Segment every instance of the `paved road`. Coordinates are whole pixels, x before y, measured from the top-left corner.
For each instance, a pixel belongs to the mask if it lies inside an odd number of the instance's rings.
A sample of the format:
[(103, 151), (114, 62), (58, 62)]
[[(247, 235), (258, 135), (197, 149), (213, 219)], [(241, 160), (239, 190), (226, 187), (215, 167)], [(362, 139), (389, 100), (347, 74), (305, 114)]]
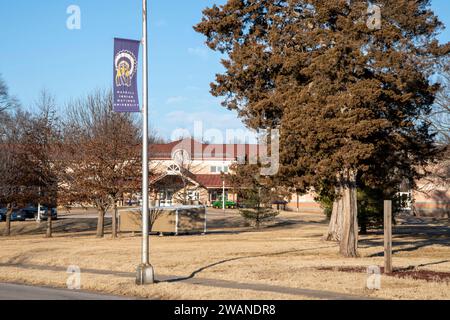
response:
[(63, 289), (58, 289), (12, 284), (6, 284), (0, 283), (0, 300), (126, 300), (127, 297), (111, 296), (80, 291), (75, 291)]

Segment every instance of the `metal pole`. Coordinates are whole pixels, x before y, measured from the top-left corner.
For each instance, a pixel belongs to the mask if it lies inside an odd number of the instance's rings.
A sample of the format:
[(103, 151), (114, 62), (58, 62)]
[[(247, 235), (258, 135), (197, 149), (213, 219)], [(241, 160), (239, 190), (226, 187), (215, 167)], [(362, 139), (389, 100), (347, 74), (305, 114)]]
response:
[(223, 207), (223, 211), (225, 211), (225, 179), (224, 175), (222, 175), (223, 183), (223, 192), (222, 197)]
[(143, 108), (142, 106), (143, 122), (142, 161), (142, 262), (137, 271), (136, 283), (139, 285), (149, 284), (154, 283), (154, 273), (153, 268), (150, 264), (149, 259), (149, 229), (148, 180), (148, 56), (147, 13), (147, 0), (143, 0), (143, 7), (142, 11), (143, 17), (143, 35), (142, 39), (143, 53)]
[(387, 199), (384, 203), (384, 250), (385, 270), (385, 274), (389, 274), (393, 272), (392, 263), (392, 201)]
[[(40, 211), (41, 209), (41, 205), (39, 202), (38, 205), (37, 220), (37, 222), (41, 222), (41, 215)], [(41, 188), (39, 185), (39, 196), (41, 196)]]

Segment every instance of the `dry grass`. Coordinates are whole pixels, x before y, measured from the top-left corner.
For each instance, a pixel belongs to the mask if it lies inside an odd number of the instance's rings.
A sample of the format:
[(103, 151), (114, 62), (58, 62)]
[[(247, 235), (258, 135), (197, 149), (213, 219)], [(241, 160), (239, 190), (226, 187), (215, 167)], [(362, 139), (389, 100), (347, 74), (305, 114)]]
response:
[[(382, 276), (382, 290), (372, 291), (365, 289), (366, 274), (331, 271), (318, 271), (318, 267), (327, 267), (383, 265), (381, 234), (373, 234), (361, 237), (360, 250), (361, 257), (356, 259), (344, 259), (339, 256), (336, 244), (321, 241), (321, 237), (326, 229), (326, 223), (322, 215), (312, 214), (284, 213), (278, 217), (275, 226), (258, 231), (251, 230), (234, 212), (223, 216), (216, 214), (209, 221), (214, 228), (212, 233), (205, 236), (151, 237), (151, 259), (157, 274), (164, 275), (188, 276), (194, 273), (196, 278), (219, 279), (242, 283), (268, 284), (294, 288), (322, 290), (368, 297), (395, 299), (450, 299), (450, 284), (443, 282), (429, 282), (422, 280), (404, 279)], [(68, 265), (79, 265), (82, 270), (82, 289), (150, 298), (173, 299), (309, 299), (312, 297), (265, 292), (201, 286), (182, 282), (163, 283), (142, 287), (135, 286), (132, 275), (139, 262), (140, 252), (140, 238), (125, 234), (118, 240), (94, 238), (95, 219), (72, 219), (68, 218), (56, 222), (57, 231), (53, 239), (45, 239), (35, 222), (13, 223), (13, 238), (0, 238), (0, 282), (17, 282), (65, 287), (67, 276), (64, 270)], [(394, 238), (394, 267), (418, 266), (417, 268), (444, 272), (450, 270), (450, 228), (446, 224), (435, 222), (431, 224), (407, 224), (398, 226)], [(91, 273), (85, 269), (107, 270), (129, 273), (120, 275)], [(35, 265), (60, 267), (53, 270), (29, 269)], [(5, 226), (3, 222), (0, 226), (0, 234)]]

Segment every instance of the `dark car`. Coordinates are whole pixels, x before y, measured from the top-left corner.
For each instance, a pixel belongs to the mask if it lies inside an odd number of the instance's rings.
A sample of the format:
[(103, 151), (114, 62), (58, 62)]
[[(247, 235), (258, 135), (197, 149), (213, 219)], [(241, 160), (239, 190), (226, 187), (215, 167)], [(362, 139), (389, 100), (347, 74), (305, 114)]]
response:
[(57, 209), (55, 208), (50, 208), (50, 209), (45, 207), (41, 207), (41, 220), (47, 220), (48, 218), (48, 214), (50, 210), (51, 214), (51, 219), (53, 220), (57, 220), (58, 218)]
[[(15, 209), (11, 214), (11, 221), (23, 221), (27, 220), (26, 215), (23, 209)], [(0, 208), (0, 221), (6, 221), (6, 216), (7, 210), (6, 208), (2, 208), (1, 210)]]
[(26, 221), (26, 214), (23, 209), (16, 209), (18, 210), (14, 210), (11, 215), (11, 221)]
[(0, 221), (5, 221), (6, 219), (6, 215), (7, 209), (5, 208), (0, 208)]
[[(26, 219), (37, 219), (38, 217), (38, 207), (33, 205), (31, 205), (27, 207), (22, 209), (25, 215)], [(40, 212), (41, 214), (40, 219), (43, 220), (47, 220), (48, 208), (44, 206), (40, 206)], [(51, 208), (51, 214), (52, 220), (57, 220), (57, 212), (56, 208)]]
[[(26, 217), (26, 219), (35, 219), (37, 216), (38, 208), (33, 206), (27, 206), (29, 207), (23, 208), (23, 211)], [(41, 207), (41, 211), (42, 213), (42, 209)]]
[(286, 210), (286, 206), (288, 205), (288, 201), (282, 200), (277, 200), (272, 202), (272, 205), (276, 205), (277, 206), (277, 210)]

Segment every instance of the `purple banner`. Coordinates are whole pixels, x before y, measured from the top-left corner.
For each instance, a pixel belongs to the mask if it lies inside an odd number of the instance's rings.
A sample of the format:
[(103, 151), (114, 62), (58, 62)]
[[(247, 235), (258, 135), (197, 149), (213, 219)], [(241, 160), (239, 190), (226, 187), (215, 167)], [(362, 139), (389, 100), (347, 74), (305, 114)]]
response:
[(117, 112), (140, 112), (137, 81), (138, 59), (140, 45), (140, 41), (114, 38), (114, 84), (113, 88), (114, 94), (114, 111)]

